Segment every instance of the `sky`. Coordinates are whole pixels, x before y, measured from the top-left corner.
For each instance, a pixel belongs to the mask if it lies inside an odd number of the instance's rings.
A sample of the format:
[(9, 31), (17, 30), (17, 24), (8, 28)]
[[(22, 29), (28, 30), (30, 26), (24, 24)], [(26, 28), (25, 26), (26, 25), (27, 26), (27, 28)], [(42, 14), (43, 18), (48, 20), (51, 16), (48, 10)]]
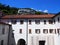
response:
[(4, 4), (9, 5), (12, 7), (23, 8), (30, 8), (44, 12), (52, 13), (56, 13), (60, 12), (60, 0), (0, 0), (0, 3)]

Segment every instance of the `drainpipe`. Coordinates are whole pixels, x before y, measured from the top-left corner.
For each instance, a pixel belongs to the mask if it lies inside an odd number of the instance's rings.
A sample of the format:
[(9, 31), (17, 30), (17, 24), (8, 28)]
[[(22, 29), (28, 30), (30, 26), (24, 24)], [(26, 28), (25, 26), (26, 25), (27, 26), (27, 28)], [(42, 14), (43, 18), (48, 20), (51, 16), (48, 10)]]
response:
[(26, 45), (28, 45), (28, 19), (26, 19)]

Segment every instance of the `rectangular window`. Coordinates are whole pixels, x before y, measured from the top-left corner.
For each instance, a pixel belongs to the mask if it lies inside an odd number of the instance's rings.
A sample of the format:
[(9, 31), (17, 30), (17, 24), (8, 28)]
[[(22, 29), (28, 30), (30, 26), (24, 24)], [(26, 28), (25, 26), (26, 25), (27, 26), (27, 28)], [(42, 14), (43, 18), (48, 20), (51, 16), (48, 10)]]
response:
[(29, 29), (29, 34), (31, 34), (31, 29)]
[(54, 20), (53, 19), (54, 23), (54, 25), (56, 21)]
[(29, 20), (29, 24), (31, 24), (31, 20)]
[(20, 24), (23, 24), (25, 22), (22, 20), (20, 20)]
[(1, 45), (3, 45), (4, 41), (2, 39), (1, 41)]
[(60, 22), (59, 16), (58, 18), (58, 22)]
[(12, 24), (16, 24), (16, 20), (13, 20), (12, 18), (11, 22)]
[(35, 20), (35, 24), (40, 24), (40, 20)]
[(35, 29), (35, 33), (39, 34), (40, 33), (40, 29)]
[(48, 33), (48, 29), (43, 29), (43, 33)]
[(2, 34), (5, 34), (5, 26), (3, 26), (2, 30)]
[(60, 34), (60, 29), (57, 29), (58, 34)]
[(49, 29), (49, 32), (52, 33), (53, 33), (53, 29)]
[(49, 20), (49, 24), (53, 24), (53, 20)]
[(46, 24), (46, 20), (44, 20), (44, 24)]
[(20, 29), (20, 33), (22, 33), (22, 29)]
[(56, 30), (56, 29), (54, 29), (55, 33), (54, 31), (55, 35), (57, 33)]

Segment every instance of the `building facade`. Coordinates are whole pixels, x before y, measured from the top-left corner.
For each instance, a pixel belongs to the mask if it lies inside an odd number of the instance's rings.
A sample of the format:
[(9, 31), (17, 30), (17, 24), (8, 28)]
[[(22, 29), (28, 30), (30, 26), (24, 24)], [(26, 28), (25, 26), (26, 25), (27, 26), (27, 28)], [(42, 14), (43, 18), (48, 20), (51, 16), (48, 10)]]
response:
[[(13, 45), (15, 43), (13, 42), (14, 40), (13, 39), (12, 36), (14, 36), (12, 34), (14, 32), (12, 31), (12, 26), (10, 24), (6, 24), (6, 23), (0, 22), (0, 45)], [(13, 40), (13, 41), (12, 40)]]
[(11, 24), (14, 31), (13, 34), (14, 32), (14, 34), (16, 45), (59, 45), (60, 43), (60, 15), (54, 15), (48, 14), (46, 15), (14, 15), (10, 16), (12, 15), (8, 15), (1, 17), (0, 21), (1, 20), (3, 22)]

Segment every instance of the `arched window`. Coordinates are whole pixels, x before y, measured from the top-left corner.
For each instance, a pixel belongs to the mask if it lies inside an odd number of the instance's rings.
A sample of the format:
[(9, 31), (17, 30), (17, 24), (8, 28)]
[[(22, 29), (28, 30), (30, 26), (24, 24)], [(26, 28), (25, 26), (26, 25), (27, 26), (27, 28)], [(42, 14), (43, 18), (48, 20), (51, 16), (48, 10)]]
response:
[(31, 24), (31, 20), (29, 20), (29, 24)]
[(46, 24), (46, 20), (44, 20), (44, 24)]

